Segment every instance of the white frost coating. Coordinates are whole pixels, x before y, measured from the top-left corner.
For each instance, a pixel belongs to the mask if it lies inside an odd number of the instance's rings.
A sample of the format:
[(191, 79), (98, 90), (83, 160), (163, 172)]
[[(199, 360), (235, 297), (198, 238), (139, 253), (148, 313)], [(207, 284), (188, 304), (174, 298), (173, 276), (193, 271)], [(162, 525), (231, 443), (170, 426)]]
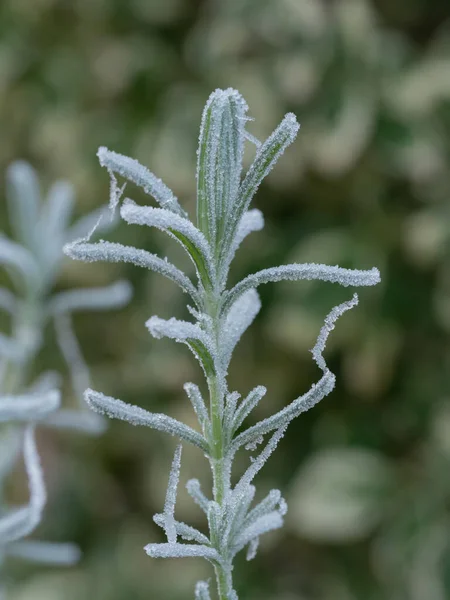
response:
[(179, 479), (181, 464), (181, 459), (182, 447), (180, 443), (176, 448), (170, 472), (166, 496), (164, 508), (164, 527), (169, 545), (177, 543), (177, 534), (174, 515)]
[(252, 288), (245, 293), (238, 297), (229, 310), (222, 330), (223, 332), (221, 343), (222, 365), (225, 371), (231, 359), (231, 356), (242, 335), (253, 322), (261, 307), (261, 302), (258, 293)]
[(211, 343), (210, 339), (207, 333), (200, 328), (197, 324), (179, 320), (174, 318), (167, 320), (162, 319), (156, 316), (152, 316), (147, 320), (145, 324), (152, 336), (158, 339), (165, 337), (183, 342), (190, 339), (194, 339), (203, 343), (206, 347), (210, 347)]
[(92, 262), (103, 261), (119, 263), (120, 262), (130, 263), (140, 267), (143, 267), (163, 275), (177, 284), (198, 303), (198, 293), (189, 278), (172, 264), (145, 250), (123, 245), (118, 243), (106, 242), (90, 243), (78, 241), (66, 245), (63, 250), (66, 254), (72, 258), (86, 262)]
[(358, 298), (355, 293), (351, 301), (346, 302), (334, 308), (326, 318), (325, 323), (319, 334), (317, 342), (313, 350), (313, 355), (318, 365), (322, 370), (324, 374), (317, 384), (313, 385), (309, 391), (295, 400), (289, 405), (277, 413), (261, 421), (256, 425), (251, 427), (235, 438), (232, 445), (231, 451), (235, 452), (239, 447), (248, 443), (260, 436), (283, 425), (287, 426), (295, 417), (311, 408), (334, 389), (335, 381), (335, 376), (327, 367), (322, 355), (329, 333), (333, 328), (338, 317), (353, 307), (358, 303)]
[(266, 394), (267, 390), (264, 386), (258, 386), (253, 389), (241, 403), (236, 412), (233, 419), (232, 424), (232, 428), (233, 434), (240, 427), (246, 418), (250, 413), (258, 404), (265, 394)]
[(178, 214), (184, 214), (177, 199), (171, 190), (158, 178), (145, 167), (136, 160), (131, 158), (109, 150), (105, 147), (99, 147), (97, 154), (99, 159), (100, 165), (132, 182), (143, 189), (146, 193), (150, 195), (163, 207)]
[(21, 540), (8, 545), (6, 552), (9, 556), (15, 557), (42, 564), (57, 565), (73, 565), (77, 563), (81, 557), (80, 549), (74, 544), (68, 543), (55, 543), (42, 541), (30, 540), (23, 541)]
[(285, 150), (294, 140), (300, 127), (295, 117), (292, 113), (288, 113), (276, 129), (259, 148), (252, 164), (241, 184), (235, 205), (228, 221), (228, 225), (225, 234), (224, 246), (227, 252), (231, 249), (237, 228), (242, 216), (248, 208), (251, 201), (263, 179), (266, 177)]
[(46, 393), (12, 396), (0, 396), (0, 422), (16, 421), (25, 422), (31, 422), (38, 421), (46, 417), (52, 412), (58, 409), (60, 405), (60, 391), (54, 390)]
[[(203, 534), (195, 528), (188, 525), (180, 521), (174, 520), (175, 530), (176, 528), (176, 534), (180, 536), (183, 540), (188, 541), (194, 541), (200, 544), (204, 544), (209, 545), (209, 539)], [(163, 529), (165, 529), (165, 518), (164, 514), (158, 513), (153, 516), (154, 522)]]
[(254, 539), (270, 531), (281, 528), (283, 525), (283, 517), (276, 511), (274, 511), (261, 517), (242, 532), (240, 536), (237, 537), (235, 545), (235, 552), (238, 552)]
[(209, 371), (215, 370), (216, 357), (210, 336), (196, 324), (172, 318), (168, 320), (161, 319), (156, 316), (152, 316), (145, 324), (151, 335), (158, 339), (163, 337), (167, 337), (181, 343), (186, 343), (197, 359), (202, 367), (206, 376)]
[(285, 514), (284, 505), (284, 501), (279, 490), (275, 489), (270, 491), (268, 495), (251, 510), (248, 514), (245, 521), (245, 525), (248, 526), (264, 515), (273, 511), (278, 506), (283, 508), (281, 514)]
[(197, 218), (199, 227), (209, 240), (213, 246), (221, 243), (221, 233), (226, 225), (226, 221), (231, 213), (239, 189), (244, 143), (244, 135), (245, 117), (248, 107), (245, 101), (238, 91), (230, 88), (225, 90), (217, 89), (211, 94), (205, 106), (202, 117), (197, 158)]
[(234, 452), (242, 446), (263, 435), (283, 425), (283, 423), (287, 425), (295, 418), (303, 412), (305, 412), (314, 406), (334, 389), (335, 382), (335, 378), (334, 374), (327, 370), (323, 377), (315, 384), (306, 393), (295, 400), (285, 408), (244, 431), (235, 438), (231, 446), (231, 452)]
[(268, 268), (248, 276), (229, 291), (225, 301), (223, 311), (228, 310), (232, 303), (247, 290), (269, 282), (277, 282), (285, 280), (297, 281), (298, 280), (320, 280), (339, 284), (345, 286), (372, 286), (380, 283), (380, 274), (378, 268), (373, 268), (369, 270), (362, 270), (348, 269), (320, 264), (310, 263), (303, 264), (293, 264), (276, 267)]
[(82, 310), (99, 310), (117, 308), (121, 308), (127, 304), (130, 300), (132, 295), (132, 289), (130, 283), (124, 280), (120, 280), (108, 286), (100, 288), (95, 288), (73, 289), (56, 294), (52, 297), (47, 309), (49, 314), (57, 314), (77, 311)]
[(321, 329), (315, 345), (311, 352), (315, 361), (324, 372), (327, 366), (322, 354), (325, 348), (328, 337), (331, 331), (335, 328), (335, 324), (339, 317), (347, 311), (351, 309), (358, 304), (358, 296), (355, 292), (352, 299), (339, 305), (335, 306), (325, 319), (323, 327)]
[(0, 544), (6, 544), (24, 537), (33, 531), (40, 521), (42, 512), (46, 501), (46, 494), (40, 462), (34, 439), (34, 428), (31, 426), (26, 428), (24, 439), (24, 460), (29, 483), (30, 499), (28, 506), (19, 509), (12, 513), (9, 513), (0, 519)]
[(158, 413), (151, 413), (139, 407), (128, 404), (120, 400), (105, 395), (88, 388), (84, 393), (84, 398), (87, 403), (92, 409), (101, 414), (105, 414), (112, 418), (123, 420), (135, 425), (147, 426), (157, 430), (162, 431), (178, 437), (198, 447), (208, 454), (209, 447), (203, 437), (197, 432), (188, 426), (166, 415)]
[(203, 493), (201, 489), (200, 482), (196, 479), (190, 479), (186, 484), (186, 489), (191, 497), (198, 506), (207, 514), (209, 507), (209, 501), (207, 497)]
[(148, 555), (154, 558), (174, 558), (197, 557), (201, 557), (213, 562), (217, 563), (220, 561), (220, 557), (217, 551), (213, 548), (206, 545), (197, 545), (176, 543), (176, 544), (163, 543), (161, 544), (148, 544), (144, 549)]
[(62, 313), (54, 316), (54, 322), (57, 342), (68, 367), (70, 374), (73, 388), (78, 397), (81, 398), (84, 392), (89, 385), (90, 380), (89, 371), (84, 359), (82, 352), (72, 326), (70, 315)]
[(192, 383), (186, 382), (183, 387), (190, 401), (200, 423), (203, 428), (205, 423), (209, 423), (209, 418), (207, 409), (198, 386)]
[(275, 449), (286, 431), (287, 423), (278, 429), (272, 436), (264, 449), (244, 473), (237, 484), (232, 493), (234, 497), (238, 497), (246, 487), (250, 485), (253, 479), (263, 466)]
[[(205, 269), (211, 282), (215, 280), (215, 267), (208, 242), (202, 232), (198, 229), (187, 219), (164, 209), (139, 206), (129, 199), (125, 199), (120, 211), (121, 216), (127, 223), (132, 224), (151, 226), (155, 227), (167, 233), (183, 246), (189, 255), (197, 270), (199, 278), (201, 278), (201, 269)], [(185, 237), (188, 241), (189, 245), (184, 241)]]
[(208, 583), (203, 581), (199, 581), (196, 585), (195, 590), (195, 600), (211, 600), (210, 594), (209, 591), (209, 585)]
[(0, 235), (0, 264), (9, 267), (16, 269), (22, 276), (26, 284), (32, 287), (39, 287), (39, 266), (32, 254), (25, 248), (2, 235)]

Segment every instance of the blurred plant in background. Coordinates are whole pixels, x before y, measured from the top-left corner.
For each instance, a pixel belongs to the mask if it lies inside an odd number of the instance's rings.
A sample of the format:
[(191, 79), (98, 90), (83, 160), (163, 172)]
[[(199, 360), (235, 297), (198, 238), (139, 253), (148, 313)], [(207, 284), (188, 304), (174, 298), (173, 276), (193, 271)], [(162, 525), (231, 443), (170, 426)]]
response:
[[(196, 130), (204, 96), (214, 87), (238, 87), (252, 107), (251, 133), (262, 139), (287, 110), (299, 115), (303, 137), (269, 177), (258, 201), (266, 217), (266, 229), (247, 241), (245, 271), (273, 264), (314, 260), (362, 268), (377, 264), (384, 280), (329, 341), (330, 367), (341, 381), (331, 402), (304, 416), (261, 478), (261, 486), (291, 485), (289, 531), (275, 553), (267, 539), (258, 570), (235, 574), (245, 599), (357, 600), (449, 595), (448, 549), (443, 538), (448, 522), (449, 352), (450, 261), (448, 199), (450, 119), (448, 77), (450, 65), (450, 6), (443, 1), (243, 0), (145, 0), (77, 0), (69, 4), (60, 0), (6, 0), (0, 6), (0, 110), (2, 170), (16, 156), (30, 157), (47, 179), (64, 176), (75, 183), (80, 213), (100, 205), (105, 185), (96, 168), (95, 151), (103, 143), (148, 164), (192, 208), (195, 196), (194, 163)], [(179, 563), (177, 581), (170, 577), (172, 565), (153, 567), (132, 550), (156, 536), (150, 517), (164, 501), (158, 491), (171, 451), (162, 440), (112, 426), (93, 452), (79, 445), (58, 484), (59, 496), (70, 496), (71, 536), (86, 549), (86, 557), (70, 581), (36, 575), (16, 590), (21, 600), (41, 594), (51, 599), (67, 594), (111, 600), (154, 597), (181, 600), (197, 580), (208, 575), (197, 564)], [(197, 375), (182, 353), (162, 342), (156, 349), (140, 331), (147, 314), (181, 310), (178, 298), (162, 283), (153, 283), (127, 267), (71, 267), (64, 270), (63, 286), (107, 284), (118, 274), (133, 280), (137, 298), (109, 327), (109, 318), (76, 316), (75, 326), (100, 388), (153, 410), (162, 410), (190, 422), (179, 387)], [(280, 392), (269, 410), (280, 408), (295, 390), (315, 380), (308, 353), (323, 314), (344, 299), (337, 288), (327, 290), (280, 284), (277, 290), (262, 289), (263, 309), (239, 349), (229, 375), (235, 389), (257, 382)], [(172, 257), (174, 253), (160, 236), (118, 228), (115, 239)], [(320, 500), (340, 469), (344, 488), (332, 504)], [(179, 494), (180, 519), (200, 522), (200, 517)], [(314, 489), (319, 507), (307, 531), (301, 513), (310, 508)], [(184, 470), (192, 477), (197, 458), (184, 451)], [(354, 527), (336, 531), (348, 495), (346, 518)], [(51, 363), (54, 358), (50, 344), (40, 360)], [(239, 255), (235, 265), (236, 278), (245, 272)], [(269, 414), (262, 405), (255, 413), (257, 420)], [(300, 456), (305, 462), (296, 473)]]
[[(16, 162), (10, 166), (7, 173), (9, 218), (13, 240), (2, 234), (0, 238), (0, 263), (5, 270), (14, 292), (6, 287), (0, 287), (0, 309), (8, 315), (10, 322), (8, 335), (0, 334), (0, 439), (1, 447), (0, 492), (0, 565), (2, 573), (0, 583), (4, 586), (7, 570), (2, 564), (8, 555), (54, 565), (72, 564), (78, 559), (79, 551), (75, 545), (21, 540), (36, 528), (40, 521), (46, 500), (46, 490), (34, 438), (34, 425), (41, 424), (52, 427), (79, 430), (94, 434), (104, 431), (103, 419), (90, 413), (82, 404), (77, 409), (60, 408), (60, 378), (54, 370), (35, 374), (34, 362), (43, 345), (45, 328), (51, 321), (55, 325), (57, 340), (70, 372), (78, 403), (81, 403), (81, 393), (89, 382), (88, 372), (72, 328), (70, 314), (77, 310), (121, 307), (129, 301), (131, 289), (128, 283), (123, 281), (102, 289), (75, 289), (53, 293), (53, 286), (61, 268), (63, 244), (89, 232), (99, 218), (98, 214), (91, 214), (68, 227), (74, 200), (72, 187), (64, 181), (55, 182), (50, 189), (46, 199), (42, 201), (38, 179), (32, 167), (24, 162)], [(7, 504), (6, 479), (13, 469), (22, 449), (29, 485), (29, 504), (19, 509), (13, 509)]]

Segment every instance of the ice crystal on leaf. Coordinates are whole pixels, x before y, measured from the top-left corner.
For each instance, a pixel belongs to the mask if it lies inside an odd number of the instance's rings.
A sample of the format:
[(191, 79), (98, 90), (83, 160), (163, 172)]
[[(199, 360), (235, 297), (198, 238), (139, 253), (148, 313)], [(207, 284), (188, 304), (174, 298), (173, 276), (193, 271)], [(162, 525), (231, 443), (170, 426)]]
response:
[[(165, 232), (181, 245), (195, 265), (197, 280), (195, 284), (175, 266), (144, 250), (107, 242), (93, 243), (87, 238), (76, 240), (66, 246), (66, 253), (73, 258), (88, 262), (96, 261), (127, 262), (150, 269), (172, 280), (192, 299), (195, 307), (188, 306), (193, 322), (152, 316), (145, 325), (154, 338), (167, 337), (187, 345), (202, 366), (207, 384), (210, 402), (205, 402), (199, 388), (193, 383), (185, 383), (185, 390), (199, 422), (199, 432), (168, 416), (148, 412), (92, 390), (85, 391), (86, 402), (97, 412), (169, 433), (200, 448), (210, 463), (213, 476), (213, 490), (210, 498), (202, 491), (198, 480), (192, 479), (185, 484), (189, 495), (207, 516), (208, 536), (175, 518), (176, 492), (180, 474), (181, 446), (177, 447), (172, 465), (163, 513), (155, 515), (154, 521), (166, 531), (167, 543), (150, 543), (145, 549), (150, 556), (157, 558), (203, 557), (214, 565), (219, 600), (238, 600), (232, 581), (233, 562), (237, 553), (247, 547), (247, 560), (255, 559), (261, 535), (282, 526), (287, 506), (279, 490), (273, 490), (259, 502), (254, 503), (256, 491), (253, 481), (279, 443), (292, 419), (316, 404), (334, 388), (335, 377), (328, 368), (323, 355), (327, 338), (339, 316), (357, 304), (357, 296), (331, 310), (312, 350), (314, 360), (322, 371), (322, 377), (305, 393), (276, 413), (255, 424), (242, 427), (267, 390), (259, 385), (244, 397), (228, 388), (227, 373), (235, 346), (258, 314), (261, 304), (256, 288), (262, 284), (281, 281), (319, 280), (352, 287), (376, 285), (381, 278), (376, 268), (363, 271), (319, 264), (292, 264), (268, 268), (248, 276), (231, 288), (226, 289), (230, 264), (242, 241), (251, 233), (262, 229), (264, 222), (261, 211), (249, 207), (259, 186), (297, 135), (299, 125), (294, 114), (287, 114), (271, 135), (262, 144), (246, 131), (248, 106), (237, 90), (214, 90), (206, 104), (202, 116), (197, 157), (197, 211), (195, 225), (182, 209), (174, 195), (158, 178), (135, 160), (102, 148), (97, 155), (111, 177), (110, 207), (115, 211), (123, 191), (116, 179), (117, 175), (134, 183), (155, 199), (160, 207), (140, 206), (126, 198), (118, 210), (122, 219), (132, 225), (155, 227)], [(243, 447), (255, 452), (261, 443), (265, 444), (235, 484), (232, 480), (232, 464), (236, 452)], [(248, 171), (243, 175), (242, 157), (246, 140), (256, 145), (256, 155)], [(195, 590), (195, 600), (211, 600), (209, 583), (199, 581)], [(22, 269), (30, 268), (25, 259)], [(70, 297), (62, 301), (70, 304)]]

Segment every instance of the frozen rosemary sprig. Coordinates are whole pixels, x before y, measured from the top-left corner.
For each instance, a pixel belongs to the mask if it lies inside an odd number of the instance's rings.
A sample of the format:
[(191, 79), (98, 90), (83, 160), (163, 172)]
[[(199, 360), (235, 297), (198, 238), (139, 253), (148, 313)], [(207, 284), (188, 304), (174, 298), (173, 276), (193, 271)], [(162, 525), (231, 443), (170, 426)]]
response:
[[(266, 498), (252, 507), (255, 491), (252, 481), (277, 445), (292, 419), (318, 402), (334, 388), (335, 377), (328, 369), (322, 354), (328, 336), (338, 317), (357, 303), (357, 296), (333, 309), (326, 319), (313, 351), (313, 357), (323, 373), (322, 377), (309, 391), (275, 414), (240, 432), (241, 426), (267, 390), (259, 385), (244, 399), (228, 389), (227, 372), (233, 349), (260, 309), (260, 301), (256, 289), (260, 284), (284, 280), (316, 279), (348, 286), (369, 286), (379, 282), (379, 270), (360, 271), (316, 264), (293, 264), (267, 269), (250, 275), (229, 290), (226, 286), (230, 264), (242, 240), (250, 233), (264, 227), (261, 211), (248, 209), (258, 187), (284, 151), (295, 139), (299, 126), (293, 114), (288, 114), (264, 143), (258, 144), (255, 158), (247, 173), (242, 177), (242, 159), (245, 140), (253, 138), (246, 132), (247, 104), (238, 91), (228, 89), (213, 91), (203, 112), (198, 153), (197, 182), (197, 226), (191, 222), (173, 194), (163, 183), (135, 160), (102, 148), (97, 152), (101, 165), (107, 168), (111, 178), (111, 208), (117, 208), (123, 190), (118, 187), (116, 177), (120, 176), (140, 186), (157, 201), (160, 207), (140, 206), (126, 198), (120, 207), (120, 215), (127, 223), (155, 227), (167, 233), (183, 247), (195, 266), (197, 280), (195, 284), (175, 266), (144, 250), (109, 242), (91, 243), (85, 238), (66, 245), (65, 252), (73, 258), (85, 261), (124, 261), (158, 272), (178, 284), (195, 305), (189, 309), (196, 322), (151, 317), (145, 325), (154, 338), (167, 337), (187, 345), (203, 367), (210, 398), (205, 402), (198, 387), (190, 382), (184, 387), (199, 420), (200, 432), (166, 415), (152, 413), (89, 389), (85, 392), (85, 400), (95, 411), (139, 425), (144, 425), (167, 432), (200, 448), (210, 463), (213, 476), (212, 498), (206, 497), (196, 479), (187, 483), (188, 492), (205, 513), (209, 529), (209, 536), (175, 519), (174, 513), (181, 458), (181, 446), (177, 447), (170, 474), (164, 512), (155, 516), (155, 522), (165, 530), (167, 543), (147, 545), (145, 550), (152, 557), (202, 557), (214, 564), (219, 600), (234, 600), (238, 598), (232, 582), (233, 562), (236, 554), (246, 546), (249, 561), (256, 555), (259, 537), (266, 532), (282, 526), (286, 504), (278, 490), (272, 490)], [(254, 450), (267, 434), (271, 434), (265, 446), (236, 483), (231, 480), (232, 463), (236, 452), (243, 446)], [(199, 581), (195, 591), (196, 600), (210, 600), (209, 584)]]

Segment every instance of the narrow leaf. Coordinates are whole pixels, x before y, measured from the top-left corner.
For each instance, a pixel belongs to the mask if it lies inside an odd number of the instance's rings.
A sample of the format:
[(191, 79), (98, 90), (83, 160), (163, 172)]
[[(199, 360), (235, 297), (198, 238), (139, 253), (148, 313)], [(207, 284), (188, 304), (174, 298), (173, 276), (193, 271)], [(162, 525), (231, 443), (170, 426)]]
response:
[(127, 198), (121, 208), (121, 216), (129, 224), (145, 225), (155, 227), (167, 233), (182, 245), (188, 254), (195, 266), (200, 280), (204, 286), (211, 288), (215, 279), (215, 269), (209, 245), (203, 233), (198, 229), (187, 219), (173, 213), (167, 210), (145, 206), (139, 206)]
[(254, 388), (241, 403), (235, 413), (232, 423), (232, 432), (237, 431), (251, 411), (258, 405), (259, 401), (263, 398), (267, 391), (267, 389), (263, 386), (259, 386)]
[[(176, 534), (183, 538), (186, 541), (193, 541), (198, 543), (203, 544), (209, 545), (209, 539), (203, 534), (195, 528), (188, 525), (182, 522), (174, 520), (174, 525), (176, 530)], [(164, 514), (155, 514), (153, 517), (154, 522), (159, 526), (165, 530), (165, 522), (166, 522)]]
[(172, 191), (158, 178), (145, 167), (136, 160), (109, 150), (104, 147), (99, 147), (97, 154), (101, 166), (105, 167), (110, 171), (117, 174), (140, 187), (157, 201), (161, 207), (165, 208), (180, 215), (185, 215)]
[(135, 425), (147, 426), (157, 430), (165, 432), (178, 437), (198, 447), (208, 455), (208, 446), (204, 438), (197, 432), (188, 426), (166, 415), (157, 413), (151, 413), (139, 407), (128, 404), (120, 400), (105, 395), (88, 388), (84, 394), (85, 402), (95, 411), (101, 414), (105, 414), (112, 418), (123, 420)]
[(227, 228), (225, 232), (224, 247), (228, 253), (231, 247), (232, 247), (237, 228), (243, 215), (248, 208), (253, 197), (262, 181), (271, 170), (285, 150), (294, 140), (300, 127), (294, 114), (288, 113), (284, 118), (280, 124), (264, 143), (258, 149), (255, 158), (240, 187), (236, 202), (233, 208), (233, 213), (227, 224)]
[(34, 290), (38, 288), (40, 283), (39, 274), (39, 266), (32, 253), (22, 246), (10, 240), (4, 236), (0, 235), (0, 265), (11, 268), (18, 272), (26, 286)]
[(197, 172), (197, 218), (199, 227), (213, 247), (220, 244), (228, 216), (232, 213), (232, 207), (235, 202), (239, 187), (243, 154), (245, 117), (248, 107), (241, 95), (235, 90), (231, 89), (223, 90), (218, 89), (210, 95), (203, 112), (199, 142)]
[(166, 543), (164, 544), (148, 544), (144, 549), (148, 555), (154, 558), (180, 558), (201, 557), (216, 563), (220, 562), (220, 556), (214, 548), (206, 545), (180, 544), (181, 543), (173, 544)]
[(287, 280), (295, 281), (300, 280), (320, 280), (334, 283), (338, 283), (344, 286), (370, 286), (375, 285), (380, 282), (380, 275), (378, 269), (374, 268), (365, 271), (341, 268), (337, 266), (331, 266), (320, 264), (307, 263), (303, 264), (293, 264), (276, 267), (268, 268), (248, 276), (240, 282), (228, 292), (222, 310), (225, 315), (234, 302), (246, 291), (251, 288), (255, 288), (262, 284)]
[(190, 401), (199, 421), (199, 422), (203, 429), (205, 425), (209, 423), (209, 417), (208, 412), (200, 391), (198, 387), (194, 384), (189, 382), (184, 384), (184, 389)]
[(120, 262), (130, 263), (140, 267), (143, 267), (163, 275), (180, 286), (182, 290), (190, 295), (198, 306), (199, 300), (199, 296), (197, 291), (187, 276), (169, 262), (160, 258), (159, 257), (144, 250), (111, 242), (90, 243), (79, 241), (64, 246), (64, 253), (74, 259), (81, 260), (85, 262), (93, 262), (102, 261), (119, 263)]
[(174, 515), (179, 479), (181, 464), (181, 459), (182, 447), (180, 443), (176, 448), (170, 472), (164, 508), (164, 526), (167, 538), (169, 544), (175, 544), (177, 540), (177, 535)]

